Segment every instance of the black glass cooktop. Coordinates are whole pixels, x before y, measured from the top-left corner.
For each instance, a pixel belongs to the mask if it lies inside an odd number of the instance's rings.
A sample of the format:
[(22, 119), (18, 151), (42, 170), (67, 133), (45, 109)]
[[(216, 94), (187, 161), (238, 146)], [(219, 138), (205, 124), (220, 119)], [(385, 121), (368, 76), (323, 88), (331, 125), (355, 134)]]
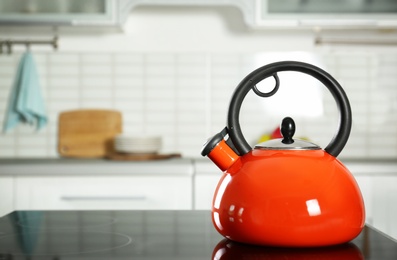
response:
[(84, 260), (93, 259), (221, 259), (381, 259), (397, 259), (397, 242), (391, 239), (372, 228), (366, 227), (360, 235), (353, 241), (347, 244), (331, 247), (307, 249), (294, 249), (251, 246), (232, 242), (221, 237), (213, 228), (209, 211), (17, 211), (0, 218), (0, 260), (23, 259), (80, 259)]

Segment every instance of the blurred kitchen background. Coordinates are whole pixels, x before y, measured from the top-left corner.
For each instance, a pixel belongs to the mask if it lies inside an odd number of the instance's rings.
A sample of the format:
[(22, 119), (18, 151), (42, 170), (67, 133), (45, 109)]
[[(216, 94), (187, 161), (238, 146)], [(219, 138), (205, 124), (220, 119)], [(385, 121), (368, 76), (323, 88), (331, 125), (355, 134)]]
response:
[[(28, 1), (2, 1), (0, 8), (2, 13), (0, 32), (3, 53), (0, 57), (0, 100), (0, 122), (3, 123), (10, 91), (21, 55), (28, 47), (14, 44), (9, 55), (6, 40), (39, 40), (50, 41), (47, 45), (30, 44), (30, 48), (37, 65), (49, 121), (48, 126), (37, 132), (33, 127), (21, 125), (15, 130), (0, 136), (0, 157), (57, 157), (57, 122), (60, 111), (89, 108), (116, 109), (123, 113), (123, 132), (135, 134), (145, 133), (163, 136), (163, 151), (181, 152), (184, 156), (198, 157), (203, 142), (210, 136), (224, 128), (229, 99), (236, 86), (251, 71), (270, 62), (285, 60), (302, 60), (322, 67), (337, 79), (345, 89), (352, 105), (354, 120), (352, 135), (341, 157), (352, 158), (397, 158), (397, 90), (395, 86), (397, 65), (397, 17), (392, 11), (397, 12), (397, 8), (393, 1), (342, 1), (344, 10), (356, 6), (355, 15), (339, 13), (336, 9), (336, 15), (321, 16), (298, 13), (304, 6), (324, 1), (269, 1), (270, 6), (283, 2), (292, 9), (292, 14), (279, 18), (263, 7), (268, 1), (185, 1), (58, 1), (32, 0)], [(338, 116), (332, 96), (320, 85), (307, 89), (305, 78), (283, 84), (283, 77), (280, 85), (292, 88), (275, 101), (251, 98), (259, 102), (246, 101), (241, 118), (244, 132), (254, 145), (262, 134), (275, 130), (283, 116), (293, 115), (297, 122), (297, 135), (305, 137), (325, 147), (334, 134)], [(89, 20), (93, 11), (112, 12), (100, 20)], [(374, 16), (365, 11), (365, 3), (387, 14)], [(60, 8), (70, 8), (71, 12), (78, 7), (82, 13), (76, 19)], [(50, 6), (61, 13), (48, 16)], [(58, 36), (56, 49), (49, 43)], [(264, 107), (260, 103), (273, 102)], [(8, 14), (16, 10), (21, 14)], [(300, 3), (296, 10), (291, 7)], [(61, 25), (70, 22), (71, 26)]]
[[(397, 167), (397, 2), (392, 0), (357, 0), (341, 1), (297, 0), (72, 0), (2, 0), (0, 6), (0, 123), (4, 125), (10, 93), (21, 57), (29, 49), (36, 63), (48, 124), (38, 131), (33, 126), (22, 124), (0, 135), (0, 214), (15, 209), (129, 209), (134, 208), (209, 209), (214, 188), (220, 176), (219, 170), (199, 154), (206, 139), (225, 128), (229, 100), (238, 83), (254, 69), (272, 62), (284, 60), (300, 60), (319, 66), (336, 78), (345, 90), (352, 106), (353, 126), (349, 141), (338, 158), (347, 163), (362, 189), (367, 209), (367, 221), (396, 238), (397, 195)], [(311, 78), (294, 73), (280, 73), (281, 90), (271, 98), (260, 98), (250, 92), (245, 100), (240, 117), (243, 133), (252, 145), (271, 134), (286, 115), (294, 117), (297, 127), (296, 136), (306, 138), (324, 147), (330, 142), (337, 128), (339, 116), (335, 102), (326, 88)], [(58, 159), (58, 117), (61, 112), (79, 109), (110, 109), (122, 112), (122, 132), (132, 136), (145, 134), (162, 137), (161, 153), (180, 153), (183, 157), (168, 161), (119, 163), (101, 160), (66, 161)], [(269, 77), (260, 88), (270, 90), (274, 83)], [(118, 202), (108, 196), (121, 196)], [(136, 190), (147, 195), (132, 195)], [(164, 191), (164, 183), (171, 185)]]

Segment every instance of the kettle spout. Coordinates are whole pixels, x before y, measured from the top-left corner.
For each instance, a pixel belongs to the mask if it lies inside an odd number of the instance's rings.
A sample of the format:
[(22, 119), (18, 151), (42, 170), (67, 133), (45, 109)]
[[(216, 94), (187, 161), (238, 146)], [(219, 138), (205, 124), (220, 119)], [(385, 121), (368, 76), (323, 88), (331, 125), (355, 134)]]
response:
[(201, 152), (202, 156), (206, 156), (212, 160), (223, 172), (233, 165), (235, 161), (240, 157), (227, 143), (224, 138), (227, 134), (227, 128), (225, 127), (222, 131), (216, 134), (205, 143)]

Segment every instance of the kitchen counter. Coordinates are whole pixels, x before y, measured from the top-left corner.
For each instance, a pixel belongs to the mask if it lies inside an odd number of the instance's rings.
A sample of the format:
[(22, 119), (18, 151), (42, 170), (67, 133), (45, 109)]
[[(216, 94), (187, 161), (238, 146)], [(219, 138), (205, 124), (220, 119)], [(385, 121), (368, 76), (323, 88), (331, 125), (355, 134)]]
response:
[[(152, 209), (173, 210), (188, 209), (205, 210), (210, 209), (214, 192), (222, 173), (208, 158), (177, 158), (153, 161), (114, 161), (102, 159), (69, 159), (65, 158), (43, 159), (0, 159), (0, 216), (15, 210), (82, 210), (86, 209), (97, 210), (143, 210)], [(397, 236), (397, 190), (397, 160), (354, 160), (342, 159), (343, 163), (347, 166), (354, 176), (362, 192), (366, 208), (366, 222), (397, 239)]]
[(20, 175), (28, 175), (32, 176), (39, 175), (120, 175), (132, 175), (137, 174), (148, 175), (153, 174), (155, 175), (165, 173), (175, 175), (193, 175), (192, 159), (182, 158), (176, 158), (164, 160), (140, 161), (116, 161), (104, 159), (84, 159), (64, 158), (42, 159), (36, 159), (22, 158), (20, 159), (0, 159), (0, 175), (6, 176), (9, 175), (15, 176)]
[(58, 159), (0, 159), (0, 216), (15, 209), (24, 210), (40, 210), (107, 209), (193, 209), (193, 178), (194, 170), (192, 160), (183, 158), (176, 158), (164, 160), (142, 161), (114, 161), (102, 159)]
[(226, 260), (231, 259), (367, 259), (386, 260), (397, 259), (397, 242), (370, 226), (366, 226), (361, 234), (350, 243), (331, 247), (299, 249), (252, 246), (233, 242), (222, 237), (213, 228), (209, 211), (17, 211), (0, 218), (0, 260), (17, 259), (120, 259), (218, 259)]
[[(153, 174), (160, 174), (166, 172), (176, 174), (190, 175), (197, 174), (212, 174), (220, 176), (221, 172), (214, 163), (207, 158), (176, 158), (163, 160), (141, 161), (116, 161), (104, 159), (85, 159), (63, 158), (17, 158), (13, 159), (0, 159), (0, 176), (15, 175), (90, 175), (106, 175), (110, 174), (114, 175)], [(380, 174), (385, 175), (397, 175), (397, 160), (391, 159), (376, 160), (342, 159), (342, 161), (354, 175), (376, 176)]]

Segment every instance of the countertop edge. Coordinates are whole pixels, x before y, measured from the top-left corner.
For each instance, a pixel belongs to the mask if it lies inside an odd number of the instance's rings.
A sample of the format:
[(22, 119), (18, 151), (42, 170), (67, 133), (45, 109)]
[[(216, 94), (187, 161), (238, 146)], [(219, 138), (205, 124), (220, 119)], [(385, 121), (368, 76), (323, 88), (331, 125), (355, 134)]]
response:
[[(10, 159), (0, 159), (0, 176), (57, 176), (61, 175), (76, 176), (82, 175), (87, 176), (97, 175), (100, 176), (140, 175), (147, 176), (170, 175), (174, 176), (213, 175), (220, 175), (222, 172), (211, 161), (206, 158), (174, 158), (162, 160), (142, 161), (115, 161), (104, 159), (82, 159), (60, 158), (45, 158), (41, 159), (27, 158), (18, 159), (17, 157)], [(354, 176), (369, 176), (373, 177), (380, 176), (397, 176), (397, 160), (341, 160)]]
[(128, 175), (140, 175), (144, 176), (157, 175), (188, 176), (192, 176), (194, 173), (194, 167), (191, 159), (187, 159), (171, 159), (150, 161), (150, 164), (146, 161), (115, 161), (96, 159), (89, 160), (85, 159), (81, 160), (72, 159), (36, 160), (32, 159), (18, 160), (14, 159), (9, 161), (0, 160), (0, 176), (33, 176), (40, 175), (51, 176), (68, 175), (72, 176), (89, 175), (101, 176)]

